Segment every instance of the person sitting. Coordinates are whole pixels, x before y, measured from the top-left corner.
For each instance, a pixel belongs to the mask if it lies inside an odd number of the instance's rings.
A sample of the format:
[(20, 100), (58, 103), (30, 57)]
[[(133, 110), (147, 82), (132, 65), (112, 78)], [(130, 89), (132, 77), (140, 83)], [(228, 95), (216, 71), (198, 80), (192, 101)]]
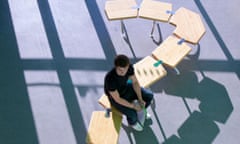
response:
[[(142, 131), (143, 129), (143, 125), (138, 121), (138, 117), (137, 112), (142, 110), (143, 107), (147, 108), (150, 105), (153, 98), (153, 93), (150, 91), (142, 87), (140, 87), (139, 83), (134, 73), (134, 68), (129, 59), (127, 56), (120, 54), (115, 57), (114, 62), (114, 67), (108, 72), (107, 73), (104, 80), (104, 90), (112, 106), (113, 106), (124, 115), (126, 116), (129, 125), (134, 129), (138, 131)], [(138, 101), (139, 105), (137, 105), (133, 103), (134, 99)], [(149, 113), (148, 116), (149, 118)]]

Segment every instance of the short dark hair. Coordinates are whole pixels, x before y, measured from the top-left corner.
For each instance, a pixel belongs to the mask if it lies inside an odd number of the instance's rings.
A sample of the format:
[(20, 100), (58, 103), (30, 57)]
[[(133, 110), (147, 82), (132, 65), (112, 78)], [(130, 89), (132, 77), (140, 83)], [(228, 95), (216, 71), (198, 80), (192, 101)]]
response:
[(120, 67), (125, 67), (130, 64), (130, 61), (128, 57), (122, 54), (118, 55), (115, 57), (114, 63), (115, 67), (119, 66)]

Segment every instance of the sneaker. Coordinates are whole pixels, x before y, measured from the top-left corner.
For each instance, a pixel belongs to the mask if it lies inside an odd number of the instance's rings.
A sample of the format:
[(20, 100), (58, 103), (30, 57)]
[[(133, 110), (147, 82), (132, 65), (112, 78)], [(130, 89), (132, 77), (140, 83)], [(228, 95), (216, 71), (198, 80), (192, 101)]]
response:
[(143, 127), (138, 123), (140, 122), (136, 122), (136, 124), (130, 126), (135, 130), (138, 131), (142, 131), (143, 129)]
[(147, 121), (149, 119), (151, 119), (151, 114), (147, 112), (146, 117)]

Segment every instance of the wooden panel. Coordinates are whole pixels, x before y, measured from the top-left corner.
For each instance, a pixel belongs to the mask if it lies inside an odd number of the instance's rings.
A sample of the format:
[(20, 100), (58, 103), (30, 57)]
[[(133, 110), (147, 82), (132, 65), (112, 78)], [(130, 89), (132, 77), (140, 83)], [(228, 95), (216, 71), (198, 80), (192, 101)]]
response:
[(171, 15), (172, 14), (167, 13), (167, 11), (172, 11), (172, 4), (158, 1), (148, 0), (143, 0), (143, 2), (141, 4), (139, 11), (139, 17), (148, 19), (153, 20), (165, 22), (168, 22)]
[(101, 105), (106, 109), (111, 109), (111, 112), (116, 113), (120, 115), (121, 115), (123, 114), (114, 107), (112, 106), (111, 105), (106, 94), (103, 94), (99, 99), (98, 101), (100, 105)]
[(111, 20), (118, 20), (132, 18), (136, 18), (138, 14), (138, 8), (137, 4), (135, 0), (108, 0), (110, 1), (106, 1), (105, 6), (105, 11), (108, 19)]
[(114, 113), (110, 113), (110, 117), (105, 117), (105, 112), (103, 111), (94, 111), (92, 114), (88, 130), (87, 138), (86, 140), (87, 144), (117, 144), (118, 142), (119, 134), (121, 126), (122, 120), (122, 116), (119, 115)]
[(191, 47), (189, 47), (186, 43), (182, 42), (183, 43), (179, 44), (180, 39), (173, 36), (169, 36), (163, 43), (152, 52), (152, 55), (158, 60), (164, 61), (162, 62), (165, 64), (166, 64), (171, 67), (176, 67), (177, 64), (191, 51)]
[(98, 101), (100, 105), (101, 104), (105, 109), (107, 109), (111, 108), (111, 105), (106, 94), (103, 94)]
[(170, 23), (176, 26), (176, 29), (174, 30), (174, 34), (181, 38), (183, 38), (187, 41), (191, 43), (196, 44), (200, 41), (201, 37), (204, 35), (205, 31), (206, 31), (201, 19), (200, 15), (196, 13), (185, 8), (181, 7), (175, 13), (170, 19)]
[(156, 67), (154, 65), (157, 61), (150, 56), (148, 56), (146, 57), (135, 64), (134, 65), (135, 70), (135, 74), (139, 82), (142, 87), (148, 87), (155, 82), (165, 76), (167, 72), (166, 71), (162, 65), (160, 65)]

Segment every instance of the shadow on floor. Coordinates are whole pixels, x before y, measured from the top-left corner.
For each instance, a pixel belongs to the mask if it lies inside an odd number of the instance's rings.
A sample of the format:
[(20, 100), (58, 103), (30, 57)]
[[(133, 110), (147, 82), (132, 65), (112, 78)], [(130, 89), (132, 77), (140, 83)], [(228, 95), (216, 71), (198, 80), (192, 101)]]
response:
[(173, 135), (166, 140), (165, 141), (163, 144), (211, 144), (219, 132), (219, 128), (218, 127), (213, 120), (209, 119), (207, 116), (200, 112), (196, 111), (194, 111), (183, 124), (178, 130), (179, 137), (178, 137), (175, 135)]
[(54, 62), (53, 62), (55, 70), (56, 70), (59, 78), (60, 84), (64, 97), (65, 102), (66, 104), (73, 130), (77, 143), (82, 143), (85, 141), (86, 133), (86, 128), (83, 121), (82, 115), (77, 99), (72, 83), (71, 78), (68, 67), (66, 64), (64, 54), (58, 34), (52, 13), (49, 4), (47, 0), (38, 0), (37, 2), (40, 12), (41, 17), (43, 22), (44, 28), (46, 32), (47, 37), (52, 53)]
[(110, 36), (107, 30), (105, 23), (103, 19), (100, 11), (98, 6), (96, 2), (96, 0), (85, 0), (86, 5), (89, 13), (91, 17), (93, 23), (99, 39), (105, 54), (107, 59), (108, 65), (113, 65), (112, 60), (113, 62), (114, 57), (116, 56), (116, 52)]
[[(219, 132), (219, 129), (215, 122), (225, 123), (233, 111), (233, 107), (227, 91), (225, 87), (221, 84), (207, 77), (202, 73), (203, 79), (199, 81), (195, 73), (193, 72), (182, 71), (181, 75), (174, 75), (168, 76), (156, 85), (155, 84), (155, 89), (160, 89), (170, 96), (176, 96), (182, 98), (187, 109), (190, 115), (180, 128), (178, 129), (179, 137), (173, 135), (172, 137), (165, 139), (165, 144), (172, 144), (170, 143), (179, 144), (193, 144), (191, 143), (198, 144), (211, 144)], [(196, 99), (200, 101), (199, 107), (200, 111), (194, 111), (193, 113), (187, 103), (186, 99)]]
[[(130, 127), (123, 124), (122, 123), (122, 127), (126, 132), (127, 134), (131, 144), (132, 144), (135, 142), (137, 144), (148, 144), (146, 143), (153, 144), (159, 144), (159, 142), (156, 136), (150, 126), (152, 125), (152, 120), (146, 120), (144, 127), (144, 130), (140, 132), (134, 130)], [(131, 134), (133, 136), (133, 140), (131, 136)], [(134, 142), (133, 141), (134, 138)]]
[(0, 1), (0, 26), (1, 24), (0, 33), (0, 66), (1, 64), (0, 73), (0, 88), (1, 86), (0, 95), (0, 142), (1, 144), (32, 143), (37, 144), (39, 143), (32, 113), (26, 85), (23, 72), (21, 60), (18, 51), (18, 47), (15, 35), (9, 6), (7, 1)]
[(240, 69), (239, 64), (240, 66), (239, 60), (238, 62), (234, 60), (234, 59), (225, 43), (218, 31), (213, 22), (209, 16), (203, 5), (200, 0), (194, 0), (194, 1), (196, 5), (200, 11), (202, 15), (209, 27), (216, 39), (218, 43), (228, 60), (229, 65), (227, 66), (231, 66), (231, 67), (237, 75), (240, 80)]

